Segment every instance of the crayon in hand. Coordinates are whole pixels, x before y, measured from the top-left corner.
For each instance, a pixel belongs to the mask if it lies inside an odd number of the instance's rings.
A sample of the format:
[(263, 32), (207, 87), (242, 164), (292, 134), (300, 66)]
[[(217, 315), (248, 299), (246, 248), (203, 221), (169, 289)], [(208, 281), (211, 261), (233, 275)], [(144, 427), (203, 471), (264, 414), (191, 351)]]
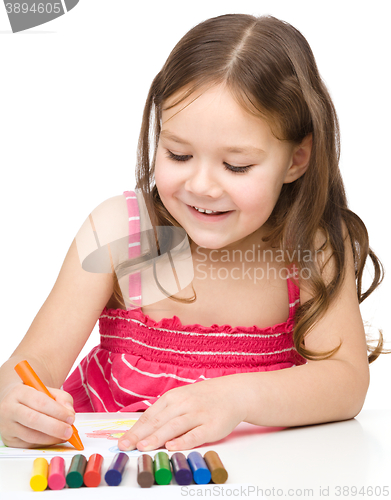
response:
[[(18, 363), (14, 368), (17, 373), (25, 385), (32, 387), (39, 391), (44, 393), (53, 399), (55, 399), (50, 393), (34, 371), (28, 362), (25, 360)], [(77, 429), (72, 425), (73, 433), (68, 442), (74, 446), (78, 450), (84, 450), (84, 447), (79, 436)]]

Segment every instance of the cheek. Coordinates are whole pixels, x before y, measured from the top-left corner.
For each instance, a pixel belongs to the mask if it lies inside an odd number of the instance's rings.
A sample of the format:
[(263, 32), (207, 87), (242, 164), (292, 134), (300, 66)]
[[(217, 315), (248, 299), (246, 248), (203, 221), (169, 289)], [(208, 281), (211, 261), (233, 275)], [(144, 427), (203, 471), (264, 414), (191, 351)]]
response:
[(168, 159), (163, 156), (165, 155), (159, 154), (159, 150), (156, 157), (154, 176), (156, 185), (159, 192), (161, 196), (165, 193), (170, 190), (170, 185), (172, 188), (172, 174), (170, 170), (170, 166), (168, 163)]
[(258, 175), (242, 186), (242, 189), (238, 189), (235, 194), (236, 203), (240, 206), (242, 211), (259, 215), (261, 217), (270, 214), (276, 204), (281, 187), (279, 183), (275, 183), (273, 179), (269, 176), (263, 175)]

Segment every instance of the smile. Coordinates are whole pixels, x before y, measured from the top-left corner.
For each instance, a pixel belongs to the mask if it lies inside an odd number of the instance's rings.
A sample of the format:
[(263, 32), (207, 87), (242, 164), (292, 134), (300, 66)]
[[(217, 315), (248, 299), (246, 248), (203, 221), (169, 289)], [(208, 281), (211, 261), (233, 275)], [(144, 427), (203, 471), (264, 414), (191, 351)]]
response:
[(194, 206), (191, 208), (193, 208), (199, 212), (202, 213), (210, 214), (223, 213), (223, 212), (214, 211), (206, 209), (200, 208)]
[(188, 205), (189, 210), (196, 219), (203, 222), (216, 223), (225, 219), (230, 216), (233, 212), (232, 210), (228, 211), (214, 211), (209, 209), (192, 206)]

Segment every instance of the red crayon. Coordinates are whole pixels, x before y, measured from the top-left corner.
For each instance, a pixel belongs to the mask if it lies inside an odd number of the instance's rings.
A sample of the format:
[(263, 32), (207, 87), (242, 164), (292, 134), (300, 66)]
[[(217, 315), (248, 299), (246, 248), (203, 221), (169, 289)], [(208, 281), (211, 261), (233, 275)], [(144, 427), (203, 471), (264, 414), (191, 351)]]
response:
[(51, 459), (49, 467), (48, 480), (48, 485), (51, 490), (60, 490), (64, 488), (66, 480), (65, 479), (65, 462), (62, 457), (56, 456)]
[(94, 454), (90, 456), (84, 475), (83, 480), (84, 484), (88, 487), (96, 487), (100, 485), (101, 479), (101, 469), (103, 461), (103, 457), (99, 454)]

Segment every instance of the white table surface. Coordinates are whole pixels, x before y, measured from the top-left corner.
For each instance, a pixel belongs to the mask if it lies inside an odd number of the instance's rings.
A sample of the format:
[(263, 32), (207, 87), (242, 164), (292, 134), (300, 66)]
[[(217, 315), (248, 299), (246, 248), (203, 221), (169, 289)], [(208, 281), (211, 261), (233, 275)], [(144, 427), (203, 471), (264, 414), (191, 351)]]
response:
[[(137, 457), (130, 457), (122, 483), (117, 487), (107, 487), (104, 482), (97, 488), (66, 489), (58, 491), (33, 492), (29, 485), (33, 458), (0, 458), (0, 499), (8, 500), (30, 498), (58, 498), (71, 495), (73, 499), (79, 498), (134, 499), (142, 498), (223, 497), (229, 496), (254, 498), (263, 496), (273, 498), (285, 497), (296, 498), (382, 498), (391, 497), (391, 410), (365, 410), (354, 419), (347, 421), (295, 428), (268, 428), (242, 423), (227, 437), (219, 442), (196, 448), (202, 454), (211, 449), (217, 451), (230, 476), (225, 485), (157, 486), (147, 489), (140, 488), (136, 481)], [(84, 419), (91, 419), (92, 414), (78, 414), (75, 424)], [(139, 414), (121, 413), (121, 418), (133, 418)], [(108, 413), (93, 414), (93, 418), (108, 418)], [(102, 477), (109, 464), (105, 459)], [(71, 458), (67, 458), (65, 465), (69, 466)], [(186, 456), (190, 450), (183, 450)]]

